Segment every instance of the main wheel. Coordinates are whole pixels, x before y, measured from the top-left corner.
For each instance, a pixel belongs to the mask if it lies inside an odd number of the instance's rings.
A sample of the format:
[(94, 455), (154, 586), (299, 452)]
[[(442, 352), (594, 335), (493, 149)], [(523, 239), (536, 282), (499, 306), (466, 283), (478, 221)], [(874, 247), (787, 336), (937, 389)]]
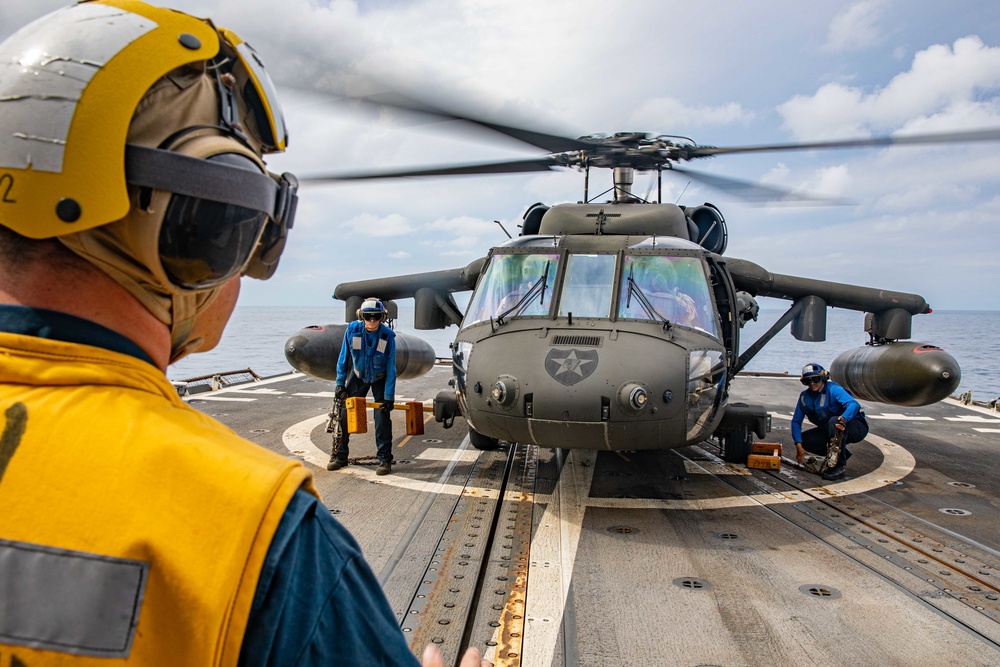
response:
[(746, 463), (752, 451), (752, 445), (753, 439), (748, 425), (742, 425), (722, 437), (722, 457), (724, 461), (732, 463)]
[(469, 433), (470, 442), (477, 450), (490, 451), (498, 449), (499, 445), (499, 439), (488, 437), (470, 428)]

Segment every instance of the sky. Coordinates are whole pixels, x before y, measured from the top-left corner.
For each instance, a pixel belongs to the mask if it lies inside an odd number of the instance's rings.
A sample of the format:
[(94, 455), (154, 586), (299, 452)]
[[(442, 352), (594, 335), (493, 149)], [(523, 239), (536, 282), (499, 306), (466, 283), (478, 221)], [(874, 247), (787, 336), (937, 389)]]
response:
[[(493, 119), (568, 136), (634, 131), (687, 136), (704, 145), (735, 146), (1000, 127), (1000, 5), (993, 0), (863, 0), (859, 2), (619, 0), (332, 0), (177, 0), (169, 5), (232, 29), (259, 51), (278, 89), (290, 135), (288, 152), (268, 159), (270, 170), (304, 176), (387, 168), (498, 160), (542, 155), (539, 149), (460, 126), (349, 105), (329, 93), (346, 88), (372, 92), (398, 87), (417, 92), (428, 100)], [(936, 309), (1000, 309), (1000, 259), (996, 232), (1000, 219), (1000, 142), (982, 144), (791, 152), (716, 157), (692, 166), (700, 171), (848, 199), (850, 206), (759, 207), (678, 177), (664, 179), (664, 200), (692, 206), (711, 201), (723, 211), (730, 229), (727, 255), (754, 261), (770, 271), (920, 294)], [(463, 267), (507, 239), (496, 220), (514, 235), (524, 210), (535, 202), (554, 204), (582, 199), (583, 174), (571, 170), (541, 174), (411, 179), (302, 186), (295, 225), (276, 276), (267, 281), (244, 279), (241, 306), (333, 306), (332, 289), (343, 281)], [(0, 0), (0, 37), (65, 2)], [(611, 186), (610, 171), (591, 174), (591, 194)], [(637, 174), (634, 191), (643, 196), (654, 187), (648, 176)]]

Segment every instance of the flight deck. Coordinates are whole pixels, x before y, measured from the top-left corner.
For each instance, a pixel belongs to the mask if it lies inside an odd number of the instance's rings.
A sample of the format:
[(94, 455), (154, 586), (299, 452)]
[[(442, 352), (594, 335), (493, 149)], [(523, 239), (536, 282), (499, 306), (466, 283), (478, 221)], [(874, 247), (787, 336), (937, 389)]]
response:
[[(675, 450), (622, 451), (554, 450), (515, 443), (490, 452), (473, 449), (460, 416), (449, 430), (427, 417), (424, 435), (406, 436), (402, 411), (393, 411), (395, 464), (391, 475), (377, 477), (373, 432), (351, 436), (352, 466), (331, 473), (325, 469), (332, 440), (326, 428), (334, 384), (297, 373), (190, 396), (190, 403), (263, 447), (305, 461), (328, 508), (357, 538), (416, 654), (429, 642), (438, 645), (451, 665), (467, 646), (477, 646), (494, 664), (545, 667), (584, 665), (762, 666), (767, 665), (1000, 665), (1000, 482), (992, 459), (1000, 449), (1000, 414), (949, 400), (917, 409), (861, 401), (872, 430), (864, 442), (852, 445), (847, 479), (831, 483), (795, 467), (789, 420), (801, 386), (796, 377), (740, 377), (733, 382), (731, 400), (765, 405), (772, 416), (767, 441), (781, 443), (784, 456), (779, 470), (760, 470), (723, 462), (715, 441)], [(398, 383), (396, 400), (430, 401), (452, 374), (441, 365), (422, 378)]]

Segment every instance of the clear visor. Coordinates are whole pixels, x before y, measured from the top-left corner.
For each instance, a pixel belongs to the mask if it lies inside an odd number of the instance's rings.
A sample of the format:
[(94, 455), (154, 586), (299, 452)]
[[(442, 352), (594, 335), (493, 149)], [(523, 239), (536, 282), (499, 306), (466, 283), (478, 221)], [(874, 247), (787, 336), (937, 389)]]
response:
[(246, 208), (183, 196), (175, 196), (169, 205), (160, 236), (160, 257), (163, 267), (172, 283), (188, 289), (205, 289), (220, 285), (241, 272), (259, 241), (262, 232), (269, 219), (266, 214)]
[[(206, 289), (220, 285), (242, 272), (258, 249), (266, 229), (269, 237), (277, 225), (268, 213), (245, 207), (187, 195), (174, 195), (167, 207), (159, 235), (159, 252), (161, 264), (172, 284), (188, 289)], [(211, 157), (210, 161), (220, 162), (259, 173), (259, 169), (255, 163), (244, 156), (228, 153)]]
[(265, 152), (285, 150), (288, 141), (287, 132), (282, 112), (278, 102), (277, 92), (265, 68), (263, 61), (254, 49), (231, 31), (220, 28), (220, 33), (236, 54), (238, 62), (237, 66), (244, 70), (246, 81), (243, 85), (240, 93), (254, 119), (265, 146)]

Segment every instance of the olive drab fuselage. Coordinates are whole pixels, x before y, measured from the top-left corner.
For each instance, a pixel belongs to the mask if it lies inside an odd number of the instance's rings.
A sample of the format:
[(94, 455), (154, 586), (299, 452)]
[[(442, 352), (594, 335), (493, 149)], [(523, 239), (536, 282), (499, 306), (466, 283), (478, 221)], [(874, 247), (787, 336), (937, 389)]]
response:
[(453, 348), (456, 385), (463, 414), (474, 430), (488, 437), (546, 446), (623, 450), (679, 447), (706, 439), (718, 423), (727, 396), (729, 354), (722, 339), (723, 325), (712, 285), (723, 282), (706, 260), (705, 249), (681, 239), (603, 235), (599, 236), (523, 236), (493, 250), (471, 300)]

